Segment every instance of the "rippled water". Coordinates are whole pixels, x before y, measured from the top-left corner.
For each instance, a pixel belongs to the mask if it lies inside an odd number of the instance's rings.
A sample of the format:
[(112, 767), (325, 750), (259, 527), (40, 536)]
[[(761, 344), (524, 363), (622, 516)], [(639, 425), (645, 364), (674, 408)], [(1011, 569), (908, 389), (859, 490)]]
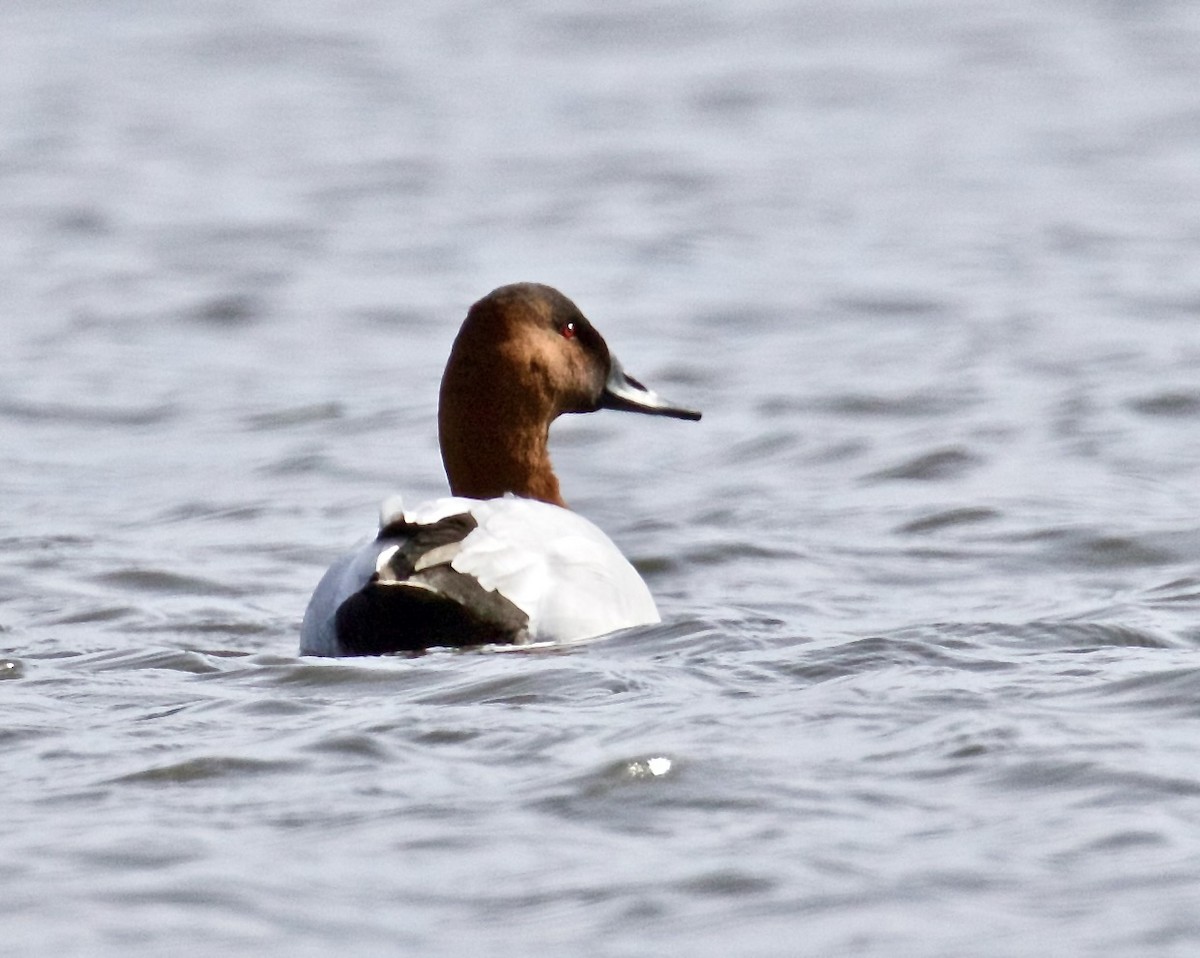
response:
[[(1190, 2), (639, 3), (63, 3), (9, 3), (0, 14), (0, 494), (0, 673), (5, 953), (26, 956), (240, 953), (437, 955), (1192, 956), (1200, 945), (1200, 449), (1200, 9)], [(299, 616), (327, 561), (370, 529), (379, 499), (399, 488), (414, 502), (443, 491), (433, 418), (440, 367), (467, 304), (496, 285), (524, 278), (560, 285), (589, 314), (633, 373), (706, 414), (698, 426), (607, 413), (558, 423), (555, 457), (568, 500), (611, 534), (643, 570), (664, 611), (664, 624), (561, 650), (330, 662), (296, 657)]]

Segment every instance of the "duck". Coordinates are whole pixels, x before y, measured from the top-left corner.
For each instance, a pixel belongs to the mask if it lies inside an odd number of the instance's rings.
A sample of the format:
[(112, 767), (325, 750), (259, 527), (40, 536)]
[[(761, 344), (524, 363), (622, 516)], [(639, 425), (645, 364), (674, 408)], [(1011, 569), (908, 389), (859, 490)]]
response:
[(471, 306), (453, 343), (441, 382), (438, 411), (439, 445), (451, 495), (406, 510), (402, 497), (393, 496), (381, 506), (378, 533), (335, 561), (319, 581), (302, 618), (300, 654), (335, 657), (415, 652), (441, 647), (504, 646), (572, 642), (661, 621), (655, 602), (642, 577), (603, 531), (566, 505), (548, 453), (550, 425), (558, 416), (611, 409), (698, 422), (702, 413), (670, 402), (629, 375), (576, 304), (552, 286), (518, 282), (495, 289)]

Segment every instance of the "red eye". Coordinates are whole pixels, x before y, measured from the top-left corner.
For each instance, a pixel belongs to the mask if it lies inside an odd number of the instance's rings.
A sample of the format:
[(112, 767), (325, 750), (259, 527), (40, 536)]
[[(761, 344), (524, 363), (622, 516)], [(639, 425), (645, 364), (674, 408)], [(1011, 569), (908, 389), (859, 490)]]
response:
[(564, 338), (569, 340), (574, 338), (576, 334), (575, 325), (573, 322), (565, 322), (560, 329), (561, 334)]

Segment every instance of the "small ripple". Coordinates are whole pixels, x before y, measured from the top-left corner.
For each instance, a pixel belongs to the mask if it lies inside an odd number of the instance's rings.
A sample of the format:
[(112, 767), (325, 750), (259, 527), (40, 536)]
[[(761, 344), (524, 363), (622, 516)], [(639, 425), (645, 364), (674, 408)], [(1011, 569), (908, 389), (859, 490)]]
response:
[(131, 606), (123, 605), (103, 605), (92, 608), (46, 620), (50, 625), (96, 624), (121, 620), (138, 614), (138, 610)]
[(1113, 700), (1121, 707), (1140, 710), (1164, 711), (1175, 715), (1195, 717), (1200, 715), (1200, 668), (1187, 668), (1161, 671), (1122, 679), (1106, 681), (1102, 686), (1086, 693), (1091, 697)]
[(243, 421), (247, 429), (253, 431), (275, 431), (312, 423), (341, 420), (345, 414), (344, 405), (338, 402), (325, 402), (274, 410), (245, 416)]
[[(1016, 668), (1013, 664), (976, 650), (953, 652), (944, 645), (923, 637), (895, 634), (853, 639), (835, 645), (811, 648), (802, 661), (777, 663), (773, 667), (777, 672), (813, 682), (821, 682), (850, 675), (897, 667), (931, 666), (976, 671), (994, 671)], [(944, 644), (944, 627), (936, 628)]]
[(105, 870), (119, 872), (129, 870), (157, 870), (196, 860), (202, 857), (202, 844), (194, 839), (190, 841), (179, 836), (165, 835), (160, 840), (138, 837), (123, 836), (121, 841), (115, 844), (81, 849), (76, 853), (82, 861)]
[(210, 580), (158, 569), (130, 567), (116, 571), (98, 574), (93, 579), (96, 583), (134, 591), (160, 593), (174, 595), (182, 594), (210, 596), (215, 595), (240, 596), (243, 591)]
[(144, 406), (116, 407), (72, 405), (52, 402), (36, 403), (5, 400), (0, 402), (0, 418), (18, 419), (41, 423), (59, 423), (94, 426), (110, 426), (135, 427), (157, 425), (177, 419), (181, 413), (179, 407), (173, 404), (155, 404)]
[(410, 736), (412, 741), (417, 744), (434, 746), (463, 744), (479, 738), (484, 733), (477, 729), (455, 728), (443, 728), (439, 727), (413, 733)]
[(394, 332), (399, 329), (412, 331), (414, 335), (423, 335), (427, 327), (429, 316), (421, 310), (405, 308), (394, 306), (368, 307), (357, 309), (353, 315), (363, 326), (371, 329), (371, 335), (380, 329), (390, 332)]
[(1179, 558), (1169, 550), (1146, 543), (1135, 537), (1104, 535), (1083, 538), (1075, 542), (1072, 550), (1080, 564), (1105, 568), (1160, 565), (1174, 563)]
[(97, 652), (80, 654), (72, 659), (71, 666), (81, 666), (96, 672), (123, 670), (161, 669), (194, 674), (204, 674), (220, 671), (203, 655), (197, 652), (175, 649), (158, 648), (154, 649), (111, 649)]
[(849, 393), (828, 398), (821, 403), (824, 410), (839, 416), (862, 417), (930, 418), (961, 414), (966, 401), (964, 397), (942, 391), (920, 391), (906, 394), (891, 396), (863, 393)]
[(726, 453), (731, 459), (743, 464), (760, 461), (791, 450), (799, 444), (800, 437), (793, 432), (776, 431), (764, 432), (733, 444)]
[(1089, 859), (1095, 852), (1107, 853), (1135, 849), (1164, 847), (1169, 844), (1165, 836), (1157, 832), (1138, 829), (1131, 829), (1116, 832), (1090, 842), (1076, 850), (1076, 854)]
[(1031, 623), (1030, 632), (1037, 632), (1059, 647), (1075, 649), (1102, 648), (1130, 648), (1167, 649), (1177, 647), (1178, 643), (1171, 637), (1127, 624), (1114, 622), (1067, 622)]
[[(573, 776), (561, 783), (554, 794), (537, 802), (540, 807), (555, 814), (570, 818), (577, 818), (584, 807), (592, 808), (596, 802), (615, 803), (617, 808), (624, 808), (634, 794), (657, 793), (662, 786), (672, 782), (678, 777), (680, 765), (676, 759), (665, 754), (637, 755), (612, 761), (585, 773)], [(639, 830), (648, 827), (648, 823), (634, 821), (632, 825)]]
[(993, 775), (993, 782), (1018, 791), (1045, 791), (1053, 793), (1068, 789), (1083, 791), (1100, 791), (1104, 796), (1103, 803), (1138, 804), (1165, 796), (1194, 797), (1200, 795), (1200, 782), (1193, 779), (1119, 770), (1094, 762), (1086, 761), (1060, 761), (1037, 758), (1015, 763)]
[(365, 688), (389, 687), (397, 691), (420, 690), (437, 683), (441, 677), (436, 670), (417, 667), (414, 663), (416, 656), (398, 655), (350, 659), (316, 659), (312, 660), (256, 655), (242, 660), (239, 668), (225, 671), (216, 681), (243, 681), (271, 687), (310, 689)]
[(274, 477), (286, 477), (312, 475), (325, 475), (335, 472), (333, 459), (326, 454), (316, 451), (307, 451), (286, 456), (258, 468), (257, 472), (263, 476)]
[[(142, 625), (132, 624), (126, 627), (130, 634), (158, 634), (167, 632), (175, 636), (212, 636), (245, 638), (276, 634), (280, 630), (275, 623), (247, 620), (231, 619), (221, 614), (201, 609), (194, 612), (191, 619), (171, 622), (166, 627), (160, 621)], [(246, 654), (244, 649), (215, 648), (204, 650), (206, 654), (221, 656), (237, 656)]]
[(830, 305), (837, 310), (883, 318), (927, 316), (931, 318), (940, 318), (950, 311), (951, 305), (936, 298), (910, 294), (902, 292), (872, 294), (866, 293), (858, 295), (837, 297), (832, 300)]
[(1183, 606), (1195, 606), (1200, 607), (1200, 578), (1190, 576), (1173, 580), (1148, 590), (1145, 594), (1145, 600), (1148, 605), (1172, 608)]
[(384, 761), (391, 757), (390, 751), (381, 744), (377, 736), (360, 733), (339, 733), (326, 736), (304, 746), (305, 751), (330, 755), (369, 759), (375, 761)]
[(629, 679), (572, 668), (544, 668), (534, 671), (521, 671), (499, 676), (479, 678), (472, 675), (455, 681), (448, 687), (418, 697), (414, 700), (421, 704), (458, 705), (477, 704), (526, 705), (568, 701), (578, 704), (600, 696), (606, 697), (634, 691), (634, 685)]
[(225, 778), (241, 779), (249, 775), (258, 775), (297, 770), (302, 767), (299, 762), (249, 759), (236, 757), (199, 757), (180, 762), (158, 766), (106, 780), (105, 784), (187, 784)]
[(590, 643), (596, 654), (632, 652), (640, 658), (661, 657), (667, 655), (696, 655), (725, 650), (744, 643), (746, 630), (760, 623), (755, 618), (740, 618), (735, 622), (721, 623), (708, 616), (701, 618), (666, 621), (656, 625), (624, 630), (594, 640)]
[(952, 762), (965, 762), (988, 755), (994, 755), (1010, 751), (1018, 739), (1014, 729), (990, 727), (980, 729), (975, 729), (950, 735), (943, 744), (946, 759)]
[(7, 749), (25, 745), (27, 743), (35, 740), (55, 737), (58, 733), (54, 730), (46, 728), (24, 727), (15, 728), (16, 727), (0, 727), (0, 749)]
[(234, 705), (235, 710), (247, 716), (260, 716), (270, 718), (286, 718), (309, 713), (312, 707), (308, 703), (291, 698), (252, 698)]
[(677, 566), (717, 565), (735, 561), (743, 561), (749, 559), (758, 559), (776, 561), (793, 560), (804, 555), (801, 550), (773, 548), (753, 542), (734, 540), (702, 544), (689, 548), (676, 562), (669, 565), (670, 569)]
[(778, 886), (778, 880), (737, 870), (722, 869), (713, 871), (675, 883), (674, 887), (683, 892), (704, 897), (742, 898), (768, 893)]
[(97, 237), (110, 235), (113, 231), (112, 221), (103, 210), (94, 207), (81, 205), (66, 208), (60, 211), (54, 222), (55, 227), (64, 234), (88, 237)]
[[(688, 775), (686, 762), (674, 755), (661, 752), (634, 755), (606, 763), (589, 771), (569, 777), (551, 789), (551, 794), (530, 803), (538, 809), (566, 821), (606, 821), (623, 831), (633, 835), (662, 836), (673, 834), (677, 817), (687, 810), (708, 814), (722, 812), (741, 817), (761, 809), (767, 801), (761, 794), (712, 787), (713, 781), (708, 772)], [(663, 774), (649, 774), (652, 763), (664, 769)]]
[(958, 526), (973, 525), (1001, 518), (1001, 513), (994, 509), (965, 507), (932, 513), (919, 519), (908, 522), (898, 527), (895, 532), (902, 534), (915, 535), (927, 534)]
[[(1027, 551), (1024, 557), (1030, 561), (1041, 561), (1052, 564), (1055, 568), (1108, 569), (1145, 568), (1178, 563), (1188, 558), (1192, 549), (1189, 538), (1178, 537), (1170, 538), (1160, 534), (1118, 534), (1101, 529), (1055, 526), (1014, 533), (1002, 533), (990, 538), (994, 543), (1037, 546), (1039, 551)], [(1180, 552), (1164, 544), (1164, 540), (1178, 541), (1186, 551)]]
[(13, 553), (43, 552), (66, 548), (85, 547), (93, 545), (94, 541), (91, 537), (68, 534), (28, 536), (23, 535), (9, 536), (0, 536), (0, 552)]
[(264, 506), (244, 505), (231, 506), (227, 504), (197, 501), (175, 505), (156, 516), (153, 521), (156, 526), (165, 523), (193, 523), (197, 521), (247, 521), (260, 518), (268, 513)]
[(1055, 791), (1068, 787), (1081, 788), (1094, 786), (1096, 780), (1094, 763), (1083, 761), (1058, 761), (1039, 759), (1018, 761), (992, 774), (991, 778), (996, 783), (1016, 790), (1044, 790)]
[(941, 481), (960, 477), (981, 463), (981, 458), (959, 447), (952, 447), (920, 455), (905, 461), (895, 466), (873, 472), (864, 477), (867, 482), (892, 481)]
[(1184, 391), (1166, 391), (1131, 400), (1128, 404), (1131, 409), (1143, 415), (1162, 418), (1173, 418), (1194, 417), (1200, 414), (1200, 392), (1191, 390)]
[(1018, 624), (998, 622), (940, 623), (934, 627), (943, 635), (957, 636), (976, 642), (984, 638), (995, 644), (1024, 648), (1078, 651), (1113, 647), (1165, 649), (1178, 647), (1180, 643), (1169, 637), (1123, 623), (1099, 621), (1059, 620), (1044, 619)]
[(250, 325), (264, 314), (265, 310), (263, 298), (255, 294), (237, 292), (219, 294), (193, 308), (186, 318), (202, 324), (225, 327), (236, 327)]

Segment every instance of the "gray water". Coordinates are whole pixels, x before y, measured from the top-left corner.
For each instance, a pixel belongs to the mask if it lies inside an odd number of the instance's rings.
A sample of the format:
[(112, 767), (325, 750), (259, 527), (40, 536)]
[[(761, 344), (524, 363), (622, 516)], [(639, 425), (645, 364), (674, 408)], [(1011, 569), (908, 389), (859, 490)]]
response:
[[(214, 955), (1193, 956), (1200, 943), (1200, 7), (1189, 0), (670, 2), (14, 3), (0, 9), (0, 607), (3, 954), (25, 956)], [(658, 598), (665, 622), (568, 649), (333, 662), (297, 658), (298, 624), (311, 589), (331, 558), (371, 530), (379, 499), (400, 490), (412, 504), (444, 492), (433, 422), (440, 369), (465, 308), (493, 287), (519, 279), (553, 283), (579, 302), (632, 373), (706, 415), (698, 425), (607, 413), (557, 423), (553, 447), (566, 498), (632, 556)]]

